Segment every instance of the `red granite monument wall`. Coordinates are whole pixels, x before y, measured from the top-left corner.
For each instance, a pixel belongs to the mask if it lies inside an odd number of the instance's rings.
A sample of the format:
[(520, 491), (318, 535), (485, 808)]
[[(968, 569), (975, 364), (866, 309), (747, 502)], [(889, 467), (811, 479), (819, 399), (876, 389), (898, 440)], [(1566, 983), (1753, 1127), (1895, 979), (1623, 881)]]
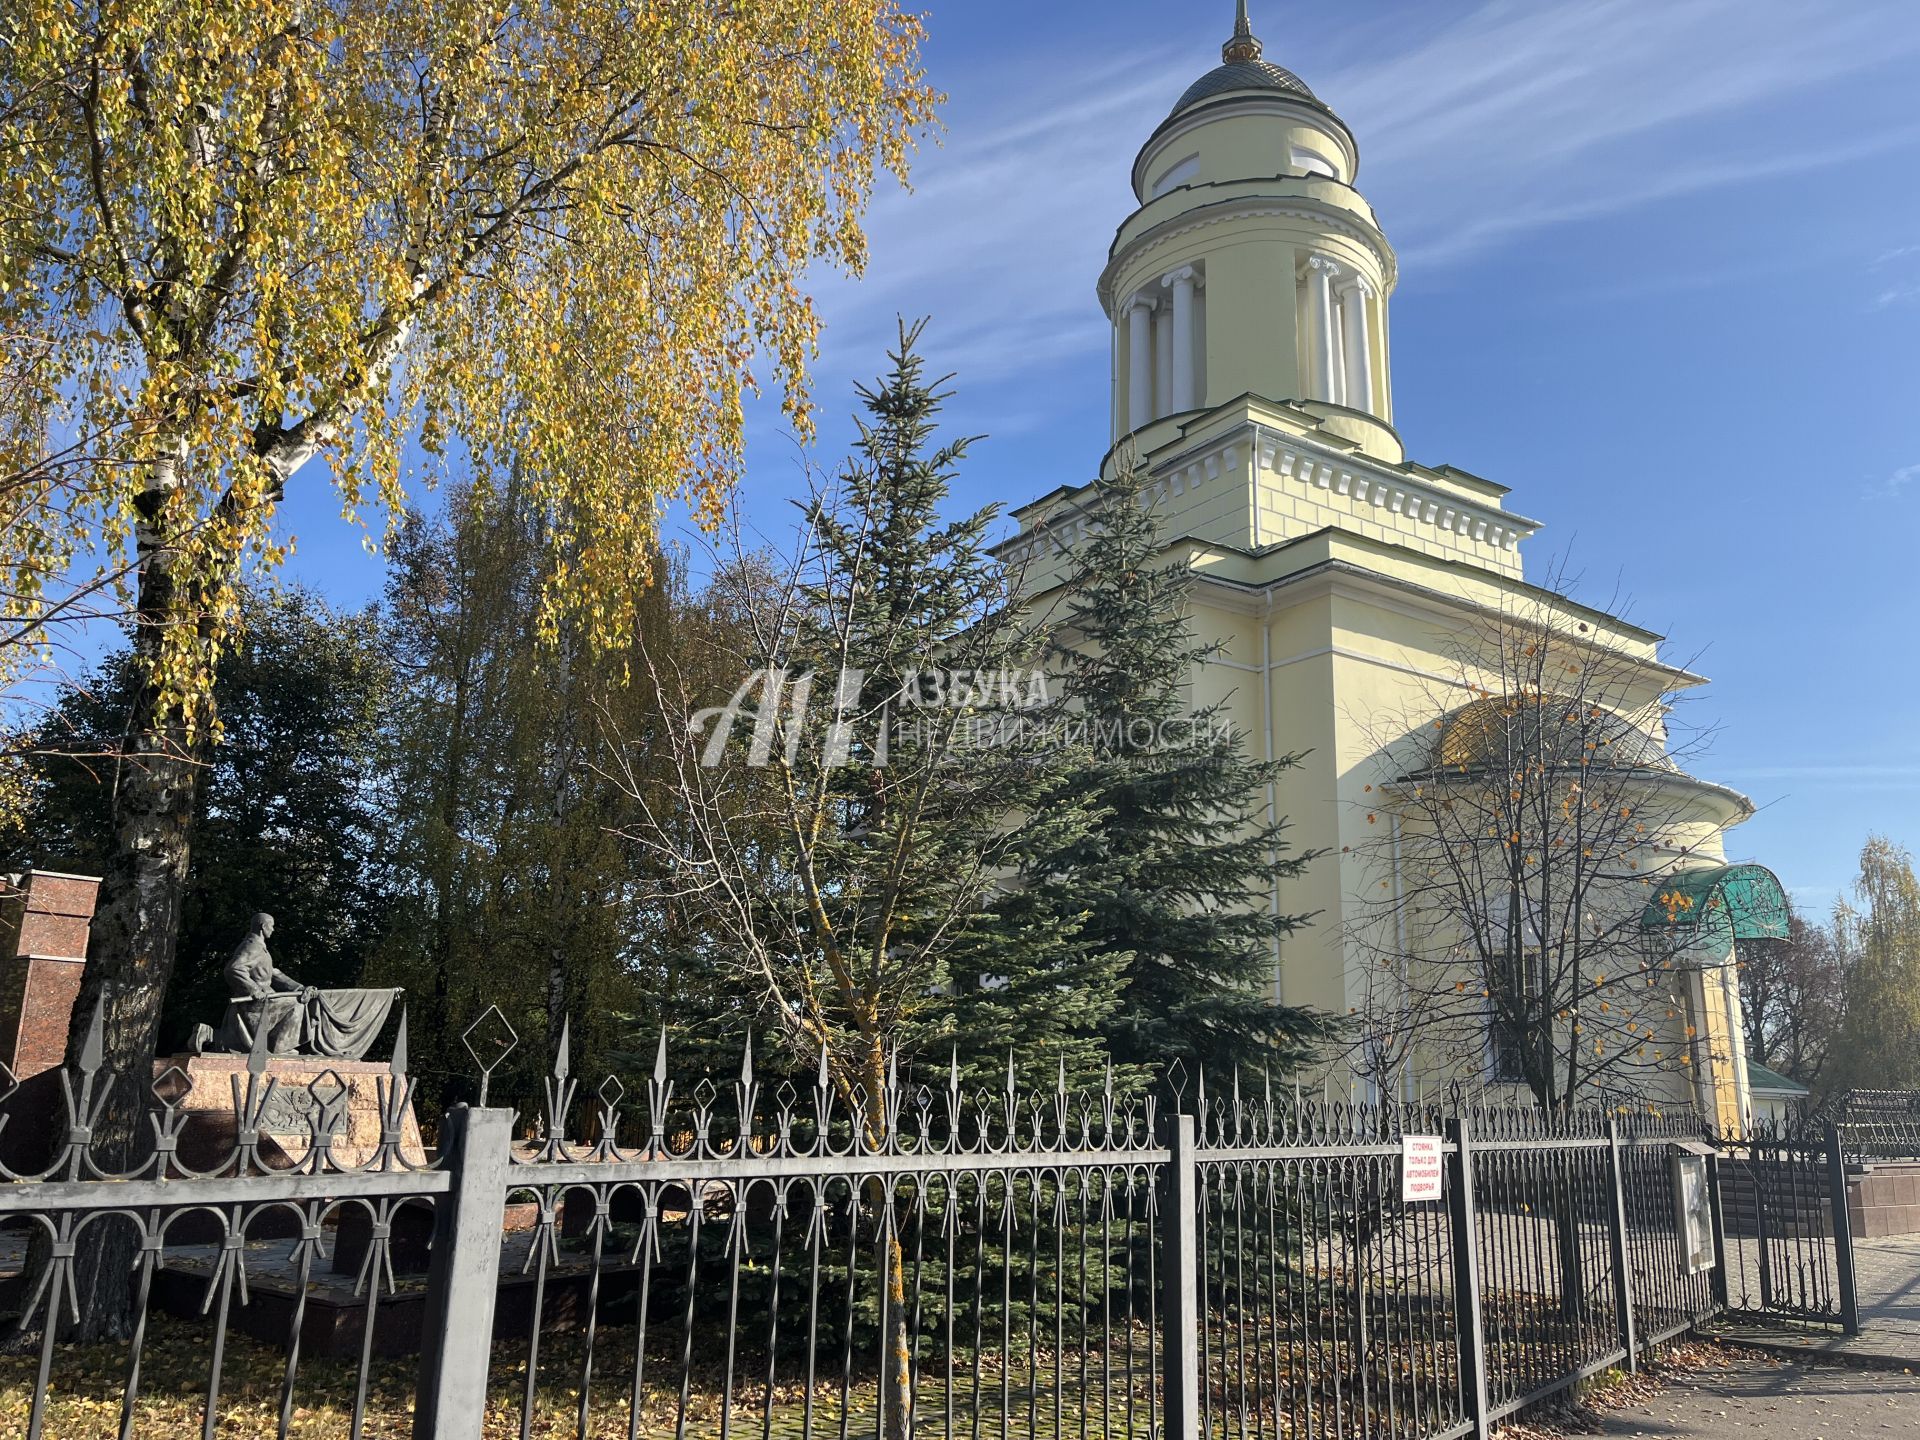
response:
[(98, 878), (37, 870), (22, 877), (15, 892), (0, 900), (0, 1059), (20, 1081), (59, 1067), (64, 1056), (69, 1025), (84, 969), (89, 930), (100, 882)]

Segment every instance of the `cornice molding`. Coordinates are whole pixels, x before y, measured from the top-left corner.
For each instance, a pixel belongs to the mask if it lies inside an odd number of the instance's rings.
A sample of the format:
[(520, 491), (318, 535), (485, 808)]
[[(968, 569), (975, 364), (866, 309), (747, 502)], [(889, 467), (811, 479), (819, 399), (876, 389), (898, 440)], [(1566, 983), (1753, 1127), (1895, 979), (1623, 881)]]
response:
[[(1195, 571), (1196, 590), (1207, 588), (1220, 594), (1219, 608), (1238, 608), (1247, 613), (1259, 613), (1272, 596), (1286, 590), (1299, 590), (1293, 603), (1325, 594), (1375, 605), (1416, 620), (1457, 625), (1461, 619), (1496, 620), (1507, 618), (1499, 608), (1336, 558), (1327, 558), (1287, 575), (1264, 581), (1242, 581), (1204, 571)], [(1599, 640), (1568, 636), (1569, 641), (1597, 657), (1641, 671), (1659, 680), (1667, 689), (1686, 689), (1709, 683), (1704, 676), (1651, 658), (1632, 655)], [(1504, 581), (1522, 593), (1558, 604), (1570, 614), (1583, 615), (1631, 637), (1657, 645), (1664, 637), (1542, 588), (1511, 578)], [(1229, 593), (1244, 597), (1236, 604), (1223, 604)]]
[[(1650, 792), (1676, 792), (1690, 801), (1707, 800), (1725, 808), (1722, 814), (1711, 817), (1713, 823), (1723, 830), (1742, 823), (1757, 813), (1757, 807), (1748, 795), (1731, 787), (1677, 769), (1672, 771), (1649, 768), (1637, 768), (1629, 773)], [(1451, 777), (1442, 773), (1409, 775), (1378, 783), (1381, 791), (1391, 793), (1413, 784), (1441, 784), (1454, 783)], [(1702, 854), (1698, 847), (1680, 847), (1670, 841), (1651, 847), (1659, 851), (1684, 856)], [(1668, 816), (1670, 823), (1685, 823), (1687, 816)]]
[(1244, 196), (1225, 199), (1172, 216), (1123, 243), (1117, 238), (1095, 287), (1098, 300), (1111, 320), (1113, 313), (1112, 281), (1121, 268), (1183, 237), (1230, 221), (1249, 218), (1276, 217), (1305, 220), (1364, 245), (1381, 266), (1383, 290), (1389, 295), (1397, 286), (1397, 256), (1379, 228), (1359, 222), (1346, 210), (1302, 197), (1283, 201), (1271, 196)]
[[(1198, 490), (1239, 469), (1243, 459), (1251, 459), (1252, 484), (1247, 497), (1257, 526), (1260, 487), (1269, 475), (1274, 485), (1320, 499), (1316, 491), (1376, 507), (1380, 523), (1403, 531), (1407, 540), (1438, 543), (1443, 535), (1480, 553), (1517, 555), (1519, 544), (1540, 530), (1540, 523), (1492, 504), (1465, 498), (1402, 470), (1362, 458), (1357, 452), (1310, 440), (1250, 418), (1236, 423), (1227, 432), (1184, 443), (1179, 440), (1162, 452), (1145, 457), (1150, 478), (1141, 502), (1154, 507)], [(1050, 542), (1071, 547), (1087, 532), (1089, 483), (1062, 493), (1062, 504), (1038, 527), (1027, 527), (1004, 544), (1008, 558), (1021, 561), (1035, 554), (1043, 527)]]
[[(1325, 593), (1385, 606), (1411, 618), (1457, 624), (1460, 619), (1502, 619), (1504, 613), (1497, 607), (1329, 555), (1288, 573), (1265, 580), (1244, 580), (1197, 568), (1192, 572), (1196, 589), (1211, 592), (1213, 607), (1257, 615), (1271, 607), (1275, 593), (1300, 587), (1299, 600)], [(1555, 605), (1567, 613), (1655, 647), (1667, 637), (1511, 575), (1484, 571), (1458, 560), (1435, 556), (1390, 542), (1378, 541), (1328, 526), (1258, 553), (1188, 533), (1167, 540), (1156, 554), (1162, 558), (1182, 552), (1189, 564), (1209, 555), (1257, 561), (1264, 556), (1278, 555), (1321, 536), (1334, 534), (1361, 546), (1402, 553), (1471, 575), (1528, 598)], [(1708, 683), (1707, 677), (1650, 657), (1635, 656), (1597, 639), (1579, 641), (1589, 652), (1636, 668), (1660, 680), (1667, 689), (1688, 689)], [(1058, 580), (1028, 597), (1035, 600), (1060, 589)], [(995, 546), (995, 553), (1003, 553), (1014, 541)]]
[[(1059, 507), (994, 547), (994, 552), (1013, 564), (1031, 559), (1044, 544), (1065, 551), (1094, 531), (1096, 509), (1086, 500), (1098, 481), (1074, 487), (1062, 487), (1051, 493), (1062, 501)], [(1162, 475), (1161, 467), (1149, 461), (1152, 476), (1141, 492), (1141, 505), (1151, 508), (1195, 490), (1238, 467), (1244, 447), (1229, 443), (1205, 448), (1213, 451)], [(1015, 515), (1026, 515), (1034, 507), (1023, 506)]]
[(1214, 121), (1237, 114), (1266, 114), (1283, 113), (1324, 134), (1329, 130), (1328, 120), (1338, 133), (1332, 136), (1346, 151), (1347, 174), (1357, 181), (1360, 159), (1358, 143), (1348, 126), (1324, 104), (1279, 92), (1250, 90), (1239, 92), (1227, 92), (1181, 110), (1163, 120), (1138, 151), (1130, 173), (1130, 183), (1137, 196), (1144, 190), (1151, 158), (1183, 136)]
[(1540, 522), (1488, 503), (1466, 499), (1414, 475), (1249, 420), (1256, 437), (1254, 451), (1258, 466), (1298, 489), (1310, 492), (1317, 490), (1371, 504), (1420, 527), (1457, 535), (1492, 549), (1513, 552), (1542, 527)]

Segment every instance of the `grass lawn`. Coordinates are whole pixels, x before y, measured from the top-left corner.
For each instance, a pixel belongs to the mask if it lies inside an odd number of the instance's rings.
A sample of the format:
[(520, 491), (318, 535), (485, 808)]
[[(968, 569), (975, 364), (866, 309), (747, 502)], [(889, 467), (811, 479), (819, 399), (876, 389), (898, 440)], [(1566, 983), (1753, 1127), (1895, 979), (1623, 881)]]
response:
[[(1018, 1435), (1125, 1437), (1129, 1432), (1123, 1352), (1114, 1354), (1109, 1384), (1103, 1385), (1100, 1355), (1088, 1353), (1084, 1389), (1079, 1351), (1066, 1354), (1057, 1431), (1052, 1357), (1042, 1355), (1030, 1376), (1023, 1348), (1007, 1376), (1006, 1431)], [(132, 1434), (173, 1440), (201, 1433), (211, 1355), (211, 1325), (156, 1315), (150, 1321)], [(126, 1375), (125, 1345), (60, 1346), (43, 1419), (46, 1440), (90, 1440), (117, 1435)], [(278, 1350), (236, 1333), (228, 1339), (222, 1371), (217, 1435), (227, 1437), (273, 1436), (280, 1421), (285, 1358)], [(350, 1360), (302, 1359), (287, 1434), (307, 1440), (350, 1435), (358, 1366)], [(799, 1440), (810, 1429), (804, 1380), (781, 1371), (769, 1407), (763, 1360), (737, 1379), (728, 1427), (738, 1440), (769, 1434)], [(530, 1434), (554, 1438), (579, 1435), (582, 1337), (546, 1335)], [(633, 1369), (633, 1330), (603, 1327), (597, 1340), (585, 1435), (626, 1440)], [(401, 1440), (412, 1435), (414, 1359), (373, 1360), (362, 1432), (370, 1440)], [(662, 1438), (675, 1436), (681, 1409), (679, 1337), (651, 1333), (638, 1433)], [(976, 1405), (972, 1366), (955, 1364), (952, 1403), (956, 1437), (1002, 1434), (1001, 1366), (983, 1356)], [(687, 1390), (685, 1434), (718, 1437), (723, 1422), (719, 1383), (726, 1336), (716, 1332), (696, 1338), (692, 1381)], [(485, 1427), (489, 1440), (520, 1436), (527, 1350), (523, 1340), (496, 1345)], [(25, 1434), (38, 1355), (0, 1355), (0, 1435)], [(814, 1380), (810, 1427), (819, 1440), (839, 1440), (843, 1430), (840, 1366), (823, 1360)], [(947, 1430), (946, 1376), (943, 1368), (920, 1378), (916, 1434), (941, 1437)], [(846, 1387), (845, 1432), (849, 1440), (874, 1431), (876, 1385), (856, 1374)], [(1148, 1434), (1147, 1386), (1143, 1376), (1134, 1383), (1131, 1434)], [(1145, 1369), (1145, 1336), (1137, 1341), (1135, 1364)]]

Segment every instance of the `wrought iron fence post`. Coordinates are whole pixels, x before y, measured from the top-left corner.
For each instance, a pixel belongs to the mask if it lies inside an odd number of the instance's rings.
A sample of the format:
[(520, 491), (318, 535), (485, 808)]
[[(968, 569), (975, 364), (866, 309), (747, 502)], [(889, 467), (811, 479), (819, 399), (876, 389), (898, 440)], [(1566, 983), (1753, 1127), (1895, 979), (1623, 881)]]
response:
[(1836, 1270), (1842, 1328), (1847, 1335), (1859, 1335), (1860, 1328), (1845, 1158), (1840, 1131), (1837, 1125), (1829, 1124), (1826, 1135), (1826, 1152)]
[(460, 1107), (445, 1115), (442, 1134), (443, 1161), (453, 1183), (436, 1202), (413, 1431), (416, 1440), (480, 1440), (485, 1409), (514, 1112), (506, 1109), (473, 1109)]
[(1729, 1273), (1730, 1258), (1727, 1244), (1722, 1179), (1722, 1149), (1716, 1148), (1715, 1153), (1709, 1157), (1707, 1166), (1712, 1235), (1715, 1253), (1715, 1264), (1710, 1280), (1712, 1297), (1717, 1311), (1724, 1312), (1730, 1308)]
[(1197, 1440), (1200, 1435), (1200, 1328), (1205, 1322), (1200, 1300), (1202, 1279), (1198, 1237), (1199, 1181), (1195, 1117), (1178, 1113), (1171, 1118), (1166, 1209), (1162, 1221), (1164, 1291), (1163, 1324), (1165, 1440)]
[(1447, 1138), (1453, 1145), (1448, 1195), (1459, 1384), (1463, 1418), (1471, 1423), (1476, 1440), (1486, 1440), (1489, 1434), (1485, 1342), (1477, 1235), (1477, 1210), (1474, 1193), (1470, 1122), (1464, 1114), (1447, 1121)]
[(1765, 1152), (1784, 1157), (1795, 1152), (1785, 1149), (1769, 1152), (1754, 1149), (1749, 1152), (1748, 1176), (1751, 1182), (1754, 1202), (1757, 1267), (1762, 1310), (1770, 1313), (1774, 1307), (1772, 1272), (1772, 1243), (1769, 1224), (1768, 1162), (1762, 1159)]
[(1609, 1239), (1614, 1278), (1614, 1302), (1620, 1340), (1625, 1350), (1628, 1373), (1638, 1373), (1638, 1350), (1628, 1235), (1628, 1220), (1625, 1203), (1623, 1151), (1618, 1118), (1610, 1115), (1607, 1126), (1609, 1182)]

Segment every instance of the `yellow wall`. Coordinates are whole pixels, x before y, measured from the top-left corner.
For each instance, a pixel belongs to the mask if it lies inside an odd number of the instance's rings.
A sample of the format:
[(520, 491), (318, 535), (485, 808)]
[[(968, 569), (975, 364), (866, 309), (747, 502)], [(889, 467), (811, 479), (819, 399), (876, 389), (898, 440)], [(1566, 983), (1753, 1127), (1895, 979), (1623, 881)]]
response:
[[(1282, 942), (1271, 989), (1276, 1001), (1345, 1016), (1367, 1005), (1365, 948), (1350, 931), (1378, 912), (1371, 900), (1384, 879), (1377, 854), (1389, 814), (1378, 787), (1404, 770), (1406, 749), (1431, 743), (1431, 721), (1473, 698), (1467, 684), (1498, 685), (1497, 661), (1478, 675), (1463, 672), (1460, 646), (1490, 611), (1520, 612), (1543, 601), (1505, 564), (1476, 565), (1369, 538), (1346, 521), (1261, 553), (1204, 546), (1178, 547), (1200, 578), (1193, 591), (1192, 620), (1195, 637), (1221, 647), (1192, 679), (1195, 704), (1221, 704), (1258, 758), (1305, 751), (1304, 760), (1277, 782), (1271, 803), (1290, 823), (1294, 848), (1327, 852), (1268, 902), (1286, 913), (1315, 915), (1314, 923)], [(1693, 981), (1696, 997), (1675, 999), (1681, 1013), (1659, 1043), (1664, 1053), (1689, 1053), (1711, 1087), (1699, 1096), (1724, 1122), (1743, 1106), (1736, 972), (1729, 966), (1704, 969)], [(1591, 628), (1596, 649), (1618, 670), (1616, 697), (1622, 709), (1637, 710), (1695, 679), (1659, 663), (1657, 637), (1593, 611), (1558, 602)], [(1741, 815), (1725, 792), (1703, 788), (1668, 837), (1700, 861), (1718, 859), (1720, 832)], [(1483, 1056), (1450, 1040), (1415, 1055), (1415, 1084), (1482, 1079)], [(1671, 1105), (1692, 1099), (1692, 1070), (1635, 1076), (1650, 1101)], [(1216, 476), (1214, 494), (1227, 498), (1249, 483), (1244, 474)], [(1195, 511), (1188, 505), (1163, 522), (1163, 532), (1180, 533)], [(1338, 1088), (1349, 1084), (1351, 1073), (1336, 1063), (1327, 1075)]]
[[(1136, 294), (1164, 300), (1161, 278), (1179, 267), (1195, 265), (1205, 277), (1200, 302), (1206, 332), (1200, 410), (1247, 393), (1283, 400), (1306, 398), (1304, 331), (1297, 307), (1296, 278), (1311, 255), (1323, 255), (1365, 279), (1375, 294), (1369, 302), (1374, 415), (1391, 420), (1387, 299), (1397, 279), (1395, 258), (1371, 208), (1352, 184), (1357, 156), (1345, 131), (1311, 107), (1271, 94), (1250, 96), (1174, 121), (1144, 147), (1134, 169), (1140, 207), (1120, 227), (1098, 289), (1115, 334), (1112, 413), (1115, 438), (1139, 429), (1153, 417), (1129, 414), (1130, 333), (1124, 310)], [(1307, 146), (1334, 164), (1340, 178), (1332, 179), (1294, 169), (1294, 147)], [(1190, 157), (1198, 168), (1184, 183), (1156, 198), (1149, 191), (1160, 175)]]
[(1165, 172), (1191, 155), (1198, 159), (1198, 172), (1191, 184), (1224, 183), (1302, 173), (1292, 168), (1293, 149), (1300, 145), (1331, 161), (1337, 174), (1332, 180), (1350, 193), (1357, 163), (1351, 140), (1304, 106), (1270, 95), (1243, 107), (1225, 107), (1215, 114), (1176, 121), (1151, 140), (1135, 161), (1136, 197), (1148, 203), (1151, 187)]
[[(1458, 471), (1409, 463), (1392, 425), (1388, 310), (1398, 264), (1371, 208), (1355, 187), (1358, 154), (1343, 126), (1313, 105), (1271, 90), (1217, 98), (1160, 126), (1141, 152), (1132, 174), (1140, 207), (1120, 226), (1098, 289), (1114, 331), (1113, 449), (1100, 469), (1110, 479), (1124, 462), (1143, 467), (1168, 556), (1195, 568), (1194, 635), (1222, 648), (1192, 679), (1195, 702), (1224, 705), (1257, 756), (1308, 752), (1276, 785), (1273, 806), (1291, 822), (1294, 846), (1328, 852), (1266, 903), (1317, 918), (1280, 947), (1273, 980), (1276, 999), (1344, 1016), (1368, 990), (1345, 929), (1357, 924), (1381, 875), (1369, 859), (1383, 810), (1375, 786), (1391, 772), (1381, 740), (1399, 724), (1396, 743), (1424, 743), (1432, 720), (1468, 700), (1456, 649), (1479, 615), (1541, 603), (1523, 579), (1521, 549), (1537, 525), (1506, 510), (1503, 487)], [(1306, 398), (1315, 345), (1301, 307), (1301, 268), (1315, 255), (1366, 281), (1371, 413)], [(1166, 311), (1165, 275), (1188, 265), (1198, 270), (1194, 410), (1163, 416), (1157, 364), (1153, 416), (1130, 414), (1130, 300), (1145, 294)], [(1040, 606), (1057, 593), (1068, 551), (1085, 538), (1098, 506), (1091, 486), (1076, 483), (1016, 511), (1022, 531), (1001, 549)], [(1737, 1111), (1744, 1087), (1734, 969), (1706, 969), (1689, 1007), (1710, 1109)], [(1698, 679), (1660, 664), (1657, 637), (1598, 612), (1578, 611), (1598, 650), (1625, 679), (1623, 704), (1639, 707)], [(1718, 832), (1742, 813), (1736, 796), (1704, 786), (1675, 840), (1703, 859), (1719, 855)], [(1433, 1047), (1419, 1061), (1432, 1082), (1477, 1069), (1479, 1059)], [(1336, 163), (1337, 180), (1298, 172), (1291, 149), (1302, 142)], [(1149, 187), (1190, 155), (1195, 173), (1159, 197)], [(1686, 1099), (1691, 1085), (1684, 1074), (1651, 1099)], [(1687, 1048), (1682, 1019), (1671, 1043)]]
[[(1304, 398), (1304, 331), (1297, 306), (1298, 275), (1311, 255), (1325, 255), (1366, 277), (1377, 293), (1371, 304), (1377, 334), (1385, 336), (1385, 263), (1375, 249), (1353, 236), (1328, 232), (1312, 218), (1243, 212), (1163, 230), (1128, 248), (1114, 263), (1102, 288), (1110, 288), (1116, 351), (1112, 399), (1115, 438), (1140, 428), (1144, 419), (1129, 413), (1130, 329), (1123, 312), (1129, 299), (1140, 293), (1165, 303), (1164, 276), (1181, 266), (1196, 265), (1202, 274), (1201, 304), (1205, 315), (1204, 385), (1198, 408), (1205, 409), (1247, 393), (1284, 400)], [(1377, 401), (1374, 413), (1388, 420), (1384, 342), (1373, 347), (1372, 365)]]
[[(1303, 875), (1282, 885), (1278, 903), (1286, 913), (1315, 913), (1314, 923), (1285, 942), (1276, 989), (1278, 999), (1342, 1016), (1366, 1007), (1366, 961), (1348, 930), (1378, 913), (1374, 892), (1392, 876), (1380, 869), (1383, 829), (1392, 819), (1379, 787), (1403, 771), (1406, 749), (1431, 744), (1430, 722), (1473, 697), (1464, 687), (1458, 647), (1474, 622), (1463, 612), (1456, 623), (1349, 585), (1329, 584), (1298, 601), (1277, 590), (1272, 602), (1194, 605), (1196, 634), (1224, 641), (1221, 655), (1196, 682), (1196, 694), (1212, 702), (1231, 694), (1230, 712), (1256, 755), (1307, 750), (1303, 763), (1282, 778), (1274, 803), (1292, 824), (1297, 847), (1328, 852)], [(1697, 1048), (1726, 1117), (1739, 1115), (1739, 1086), (1733, 1070), (1739, 1017), (1731, 967), (1704, 970), (1704, 1015), (1675, 1019), (1660, 1046), (1673, 1057)], [(1688, 805), (1672, 839), (1708, 859), (1718, 858), (1718, 833), (1734, 815), (1715, 791)], [(1640, 684), (1622, 693), (1624, 703), (1651, 704), (1670, 684), (1669, 673), (1650, 666), (1652, 644), (1628, 634), (1628, 652)], [(1482, 1056), (1428, 1053), (1415, 1062), (1420, 1083), (1480, 1078)], [(1686, 1070), (1658, 1077), (1636, 1073), (1654, 1100), (1673, 1104), (1689, 1097)], [(1688, 1022), (1702, 1033), (1699, 1047), (1689, 1045)], [(1400, 756), (1382, 749), (1399, 736)], [(1637, 892), (1622, 903), (1644, 904)]]

